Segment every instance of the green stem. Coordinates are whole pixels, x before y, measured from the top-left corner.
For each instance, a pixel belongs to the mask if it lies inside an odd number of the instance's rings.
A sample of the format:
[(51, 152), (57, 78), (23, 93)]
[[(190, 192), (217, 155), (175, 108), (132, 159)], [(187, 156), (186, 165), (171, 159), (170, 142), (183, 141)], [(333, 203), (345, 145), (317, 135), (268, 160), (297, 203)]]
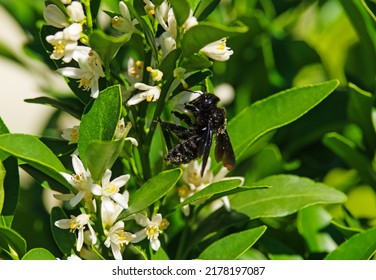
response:
[(90, 1), (92, 0), (82, 0), (83, 5), (84, 4), (86, 16), (86, 25), (89, 32), (90, 33), (92, 32), (93, 24), (92, 16), (91, 12)]

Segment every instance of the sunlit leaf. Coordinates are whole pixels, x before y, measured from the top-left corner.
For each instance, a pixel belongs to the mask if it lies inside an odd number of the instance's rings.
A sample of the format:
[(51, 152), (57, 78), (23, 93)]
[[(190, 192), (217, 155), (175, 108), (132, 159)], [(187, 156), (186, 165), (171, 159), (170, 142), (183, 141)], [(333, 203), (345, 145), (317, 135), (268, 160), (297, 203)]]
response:
[(29, 251), (23, 256), (22, 260), (56, 260), (56, 258), (51, 252), (44, 248), (34, 248)]
[(79, 154), (82, 161), (86, 166), (87, 160), (88, 147), (92, 141), (107, 141), (112, 140), (120, 115), (121, 105), (121, 95), (119, 86), (112, 86), (100, 92), (99, 97), (89, 104), (85, 111), (84, 115), (82, 116), (79, 133), (78, 148)]
[(233, 260), (237, 259), (245, 252), (263, 235), (267, 228), (266, 226), (259, 226), (261, 227), (254, 228), (247, 230), (231, 234), (215, 242), (210, 245), (199, 255), (198, 259), (215, 260)]
[(118, 219), (124, 218), (132, 214), (140, 211), (146, 208), (164, 196), (176, 183), (180, 177), (182, 173), (181, 169), (173, 169), (162, 172), (148, 180), (143, 186), (132, 195), (130, 197), (129, 204), (129, 208), (121, 214), (120, 214)]
[(6, 250), (7, 251), (11, 250), (8, 246), (12, 248), (16, 253), (18, 258), (21, 258), (26, 252), (26, 240), (18, 233), (12, 229), (5, 227), (0, 225), (0, 246)]
[(66, 180), (61, 176), (59, 172), (64, 172), (65, 168), (58, 158), (52, 153), (52, 151), (37, 138), (31, 135), (23, 134), (4, 134), (0, 136), (0, 150), (10, 154), (35, 168), (41, 171), (62, 184), (67, 186)]
[(339, 84), (337, 80), (334, 80), (326, 82), (298, 88), (293, 88), (273, 95), (267, 98), (254, 103), (245, 109), (230, 121), (227, 128), (229, 133), (234, 150), (237, 159), (241, 159), (243, 154), (260, 137), (273, 130), (288, 124), (299, 118), (313, 108), (329, 95)]
[(350, 238), (343, 243), (333, 251), (324, 258), (327, 260), (367, 260), (371, 258), (375, 254), (376, 250), (376, 228), (371, 228), (371, 229), (355, 235)]
[(272, 187), (265, 189), (254, 189), (236, 194), (230, 198), (232, 208), (247, 215), (252, 219), (263, 217), (282, 217), (296, 212), (311, 205), (331, 203), (343, 203), (346, 199), (346, 195), (321, 183), (318, 183), (306, 178), (293, 175), (273, 175), (257, 182), (256, 185), (267, 185)]

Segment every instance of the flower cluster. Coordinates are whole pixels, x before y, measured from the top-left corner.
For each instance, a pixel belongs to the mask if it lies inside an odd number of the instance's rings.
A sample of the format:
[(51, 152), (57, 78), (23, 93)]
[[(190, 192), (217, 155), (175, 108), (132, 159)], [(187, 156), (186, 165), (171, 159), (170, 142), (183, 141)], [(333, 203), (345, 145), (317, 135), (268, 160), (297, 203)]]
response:
[(48, 25), (55, 27), (60, 30), (53, 35), (48, 35), (45, 39), (53, 48), (50, 58), (54, 60), (61, 60), (65, 63), (70, 63), (75, 60), (77, 67), (65, 67), (58, 69), (58, 73), (66, 77), (79, 80), (79, 88), (83, 88), (83, 90), (91, 90), (90, 97), (97, 98), (99, 94), (99, 79), (104, 76), (102, 61), (97, 52), (90, 47), (83, 43), (87, 42), (87, 37), (83, 32), (86, 21), (86, 16), (82, 4), (78, 1), (62, 1), (64, 5), (62, 11), (62, 6), (58, 6), (54, 4), (48, 4), (45, 9), (43, 15)]
[[(77, 155), (72, 155), (72, 164), (75, 174), (70, 174), (62, 172), (62, 175), (72, 186), (76, 190), (76, 194), (69, 200), (70, 206), (75, 207), (84, 199), (84, 206), (91, 214), (82, 213), (77, 216), (71, 215), (69, 219), (61, 219), (54, 222), (55, 226), (64, 229), (69, 229), (70, 232), (78, 231), (76, 246), (76, 251), (80, 252), (83, 247), (84, 242), (88, 245), (94, 246), (98, 249), (100, 246), (97, 235), (92, 224), (97, 228), (102, 228), (105, 238), (103, 245), (111, 249), (114, 258), (118, 260), (122, 259), (122, 252), (127, 244), (139, 242), (146, 238), (149, 239), (152, 249), (156, 251), (160, 248), (159, 234), (167, 227), (168, 223), (159, 213), (153, 216), (151, 222), (145, 215), (137, 214), (132, 218), (143, 228), (135, 233), (126, 231), (124, 221), (118, 220), (119, 215), (128, 208), (129, 192), (126, 190), (120, 193), (120, 189), (125, 186), (130, 178), (130, 175), (122, 175), (112, 180), (111, 181), (112, 171), (108, 169), (104, 172), (100, 185), (94, 182), (91, 176), (90, 171), (85, 168), (82, 162)], [(94, 198), (100, 198), (100, 203), (96, 203)], [(96, 212), (97, 205), (100, 205), (99, 213)], [(86, 227), (89, 234), (85, 235)], [(96, 218), (98, 214), (100, 215), (100, 219)], [(101, 221), (100, 225), (94, 224)], [(91, 202), (93, 205), (86, 205)]]

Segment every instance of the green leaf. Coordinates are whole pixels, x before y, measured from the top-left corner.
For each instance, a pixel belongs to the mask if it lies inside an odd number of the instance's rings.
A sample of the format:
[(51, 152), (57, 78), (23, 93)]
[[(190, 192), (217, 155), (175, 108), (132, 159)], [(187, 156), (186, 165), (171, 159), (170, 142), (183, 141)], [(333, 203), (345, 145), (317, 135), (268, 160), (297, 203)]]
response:
[(376, 250), (376, 228), (371, 228), (371, 229), (355, 235), (350, 238), (343, 243), (333, 251), (326, 256), (324, 260), (367, 260), (371, 258), (375, 254)]
[(151, 49), (153, 55), (156, 61), (158, 61), (158, 49), (157, 49), (155, 37), (152, 26), (149, 19), (147, 15), (145, 15), (145, 11), (143, 8), (143, 2), (137, 0), (134, 4), (134, 8), (132, 5), (129, 1), (125, 1), (126, 4), (131, 14), (136, 18), (140, 25), (145, 36), (145, 38), (147, 42)]
[(112, 140), (120, 115), (121, 107), (121, 94), (119, 84), (108, 88), (100, 92), (98, 98), (88, 105), (83, 116), (82, 116), (79, 133), (78, 145), (78, 149), (82, 162), (87, 166), (88, 147), (91, 142), (96, 141), (108, 141)]
[(39, 97), (31, 99), (25, 99), (24, 101), (28, 103), (38, 104), (49, 105), (55, 108), (60, 109), (68, 113), (74, 117), (78, 119), (80, 119), (84, 108), (81, 102), (80, 102), (75, 98), (66, 98), (62, 100), (50, 98), (51, 97), (46, 97), (42, 96), (44, 97)]
[(165, 251), (161, 246), (156, 252), (152, 250), (151, 251), (151, 260), (169, 260), (169, 258), (166, 252)]
[(2, 162), (0, 161), (0, 212), (0, 224), (7, 227), (11, 227), (11, 226), (18, 202), (20, 187), (19, 173), (17, 161), (15, 157), (10, 157)]
[(364, 141), (368, 149), (368, 151), (373, 152), (376, 148), (376, 134), (373, 126), (372, 119), (372, 114), (374, 97), (371, 93), (364, 91), (355, 85), (350, 83), (349, 82), (350, 95), (348, 112), (349, 111), (349, 118), (361, 128), (364, 135)]
[(208, 44), (226, 37), (230, 37), (244, 33), (248, 30), (247, 26), (240, 24), (237, 26), (225, 26), (221, 25), (211, 22), (202, 22), (192, 27), (184, 33), (182, 40), (182, 48), (184, 55), (188, 57), (197, 52), (202, 48)]
[(68, 230), (58, 228), (53, 224), (58, 220), (62, 219), (66, 219), (68, 218), (65, 214), (62, 209), (58, 207), (53, 207), (55, 208), (52, 208), (50, 217), (51, 231), (54, 239), (58, 247), (62, 253), (66, 256), (70, 256), (74, 251), (74, 247), (76, 240), (75, 235)]
[(244, 253), (263, 235), (267, 228), (266, 226), (259, 226), (261, 227), (254, 228), (229, 235), (213, 243), (209, 246), (199, 255), (198, 259), (213, 260), (233, 260), (237, 259)]
[(187, 0), (170, 0), (169, 3), (171, 4), (178, 26), (182, 26), (186, 21), (189, 15), (190, 11), (190, 6)]
[(206, 187), (202, 190), (189, 197), (175, 207), (181, 207), (185, 205), (204, 198), (208, 198), (213, 195), (216, 194), (225, 192), (234, 189), (242, 185), (242, 180), (237, 178), (232, 179), (222, 180), (211, 184)]
[(210, 13), (214, 11), (214, 10), (217, 6), (219, 4), (220, 0), (203, 0), (201, 1), (200, 1), (195, 11), (194, 12), (194, 16), (198, 19), (196, 20), (201, 21), (205, 19)]
[(264, 189), (254, 189), (236, 194), (230, 198), (232, 208), (247, 215), (252, 219), (263, 217), (280, 217), (289, 215), (309, 206), (318, 204), (333, 203), (342, 203), (346, 200), (346, 196), (342, 193), (321, 183), (317, 183), (307, 178), (290, 175), (274, 175), (258, 181), (255, 185), (268, 185), (272, 188)]
[(337, 133), (333, 132), (325, 135), (323, 139), (323, 143), (329, 148), (338, 156), (351, 167), (357, 170), (361, 178), (375, 189), (376, 189), (376, 174), (372, 166), (370, 161), (362, 154), (356, 149), (355, 144), (346, 138)]
[(51, 252), (46, 249), (42, 248), (34, 248), (29, 251), (23, 256), (22, 260), (56, 260), (56, 258)]
[[(17, 255), (18, 259), (22, 257), (26, 252), (26, 240), (14, 230), (0, 225), (0, 246), (6, 250), (6, 251), (10, 251), (8, 247), (8, 246), (12, 248), (15, 252)], [(2, 245), (5, 244), (6, 246)]]
[(289, 89), (273, 95), (257, 102), (246, 108), (230, 121), (227, 127), (235, 154), (238, 161), (253, 143), (262, 136), (269, 132), (292, 122), (305, 114), (313, 108), (329, 95), (340, 83), (336, 80), (332, 80), (327, 82), (312, 85), (308, 86)]
[(125, 34), (119, 37), (116, 37), (105, 34), (102, 30), (96, 29), (91, 34), (89, 39), (90, 45), (94, 50), (98, 52), (99, 55), (103, 61), (106, 69), (108, 69), (111, 61), (115, 56), (119, 50), (121, 46), (130, 40), (132, 34)]
[(303, 209), (298, 212), (298, 228), (299, 232), (304, 238), (309, 248), (309, 252), (329, 252), (336, 248), (337, 245), (330, 235), (329, 233), (323, 231), (323, 229), (329, 226), (331, 222), (332, 218), (331, 216), (323, 207), (315, 205)]
[(359, 41), (354, 52), (352, 54), (354, 64), (347, 67), (349, 72), (353, 75), (355, 75), (357, 80), (360, 80), (367, 90), (374, 90), (375, 86), (376, 64), (368, 62), (372, 61), (376, 61), (376, 46), (375, 25), (371, 18), (367, 13), (367, 11), (360, 1), (339, 0), (342, 5), (358, 35)]
[(3, 121), (0, 115), (0, 135), (3, 134), (9, 133), (9, 130)]
[(110, 169), (116, 160), (122, 150), (125, 141), (124, 140), (110, 141), (106, 142), (98, 141), (94, 141), (89, 144), (87, 150), (87, 165), (89, 169), (94, 180), (99, 180), (103, 174), (106, 169)]
[(358, 233), (362, 232), (362, 229), (360, 228), (346, 226), (338, 223), (339, 222), (333, 221), (331, 223), (345, 238), (349, 238)]
[(4, 134), (0, 136), (0, 149), (10, 154), (35, 168), (41, 171), (62, 184), (68, 187), (66, 180), (61, 176), (59, 172), (64, 172), (65, 168), (58, 158), (56, 157), (50, 149), (37, 138), (31, 135), (23, 134)]
[(150, 179), (138, 190), (134, 194), (130, 196), (129, 204), (129, 208), (121, 214), (119, 216), (119, 220), (124, 218), (132, 214), (140, 211), (146, 208), (164, 196), (170, 189), (174, 187), (176, 183), (179, 179), (182, 173), (181, 169), (176, 169), (168, 170), (160, 173)]

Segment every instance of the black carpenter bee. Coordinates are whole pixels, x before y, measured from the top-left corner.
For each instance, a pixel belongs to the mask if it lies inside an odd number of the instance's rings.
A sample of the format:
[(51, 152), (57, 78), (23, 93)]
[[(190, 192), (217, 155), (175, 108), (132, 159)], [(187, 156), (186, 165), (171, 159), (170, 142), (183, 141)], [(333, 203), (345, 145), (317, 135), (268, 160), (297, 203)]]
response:
[(201, 176), (203, 176), (211, 148), (214, 133), (216, 137), (215, 157), (217, 162), (222, 161), (224, 165), (228, 170), (232, 170), (235, 165), (235, 155), (226, 128), (227, 121), (225, 109), (217, 107), (217, 103), (221, 100), (216, 95), (208, 93), (203, 93), (197, 98), (184, 104), (184, 108), (192, 113), (192, 118), (185, 114), (175, 111), (171, 112), (182, 121), (186, 123), (189, 127), (174, 124), (160, 121), (163, 128), (176, 134), (181, 142), (171, 149), (163, 159), (169, 164), (176, 165), (185, 164), (202, 156), (202, 163)]

